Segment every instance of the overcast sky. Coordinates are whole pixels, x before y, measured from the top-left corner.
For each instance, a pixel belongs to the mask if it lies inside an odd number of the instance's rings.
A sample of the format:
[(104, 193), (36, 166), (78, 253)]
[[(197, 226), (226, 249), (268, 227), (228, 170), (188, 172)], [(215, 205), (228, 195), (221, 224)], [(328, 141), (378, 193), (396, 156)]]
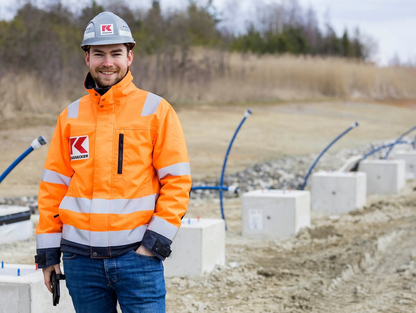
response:
[[(374, 39), (378, 47), (378, 53), (373, 56), (375, 62), (386, 66), (397, 53), (402, 62), (409, 62), (416, 63), (416, 0), (297, 0), (303, 9), (307, 9), (310, 5), (316, 11), (318, 20), (322, 26), (328, 20), (340, 36), (346, 27), (351, 35), (358, 25), (362, 34), (367, 35)], [(256, 6), (261, 2), (266, 4), (273, 3), (289, 2), (292, 0), (212, 0), (219, 12), (231, 7), (233, 14), (224, 15), (224, 23), (237, 23), (241, 29), (245, 27), (244, 22), (256, 13)], [(0, 0), (0, 19), (10, 19), (15, 11), (16, 6), (21, 5), (26, 0)], [(169, 10), (186, 6), (189, 0), (160, 0), (163, 10)], [(60, 0), (65, 4), (70, 4), (76, 7), (81, 7), (91, 2), (91, 0)], [(126, 1), (145, 8), (150, 6), (152, 0)], [(32, 0), (31, 2), (37, 4), (59, 2), (59, 0)], [(206, 3), (208, 0), (197, 0), (197, 3)], [(98, 3), (115, 0), (97, 0)]]
[(299, 2), (306, 5), (312, 5), (318, 13), (319, 21), (323, 22), (326, 10), (329, 10), (331, 23), (339, 33), (345, 28), (352, 29), (358, 26), (362, 32), (369, 35), (377, 41), (379, 49), (379, 53), (375, 57), (378, 62), (385, 64), (391, 60), (396, 53), (402, 61), (415, 63), (416, 57), (416, 0), (310, 0), (300, 0)]

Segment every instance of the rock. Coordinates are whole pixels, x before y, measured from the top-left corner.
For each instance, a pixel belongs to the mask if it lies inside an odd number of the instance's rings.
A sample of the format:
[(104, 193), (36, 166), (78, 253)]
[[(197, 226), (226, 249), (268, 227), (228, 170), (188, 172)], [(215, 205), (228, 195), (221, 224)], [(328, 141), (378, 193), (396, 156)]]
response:
[[(239, 194), (226, 192), (222, 193), (224, 197), (229, 198), (238, 196), (248, 191), (259, 189), (292, 189), (299, 190), (303, 184), (306, 174), (318, 155), (317, 153), (304, 156), (286, 156), (275, 160), (257, 164), (237, 173), (229, 174), (224, 177), (224, 186), (238, 186), (240, 190)], [(342, 166), (349, 158), (360, 154), (362, 155), (381, 145), (386, 143), (379, 140), (379, 142), (374, 142), (369, 145), (350, 150), (344, 149), (337, 152), (327, 152), (320, 160), (313, 171), (314, 172), (321, 170), (336, 170)], [(214, 190), (204, 190), (191, 193), (191, 198), (196, 199), (208, 198), (211, 199), (218, 199), (219, 195), (218, 191)], [(207, 180), (194, 181), (194, 186), (219, 186), (220, 178)], [(376, 154), (375, 157), (382, 156), (382, 153)], [(308, 184), (311, 184), (309, 179)]]

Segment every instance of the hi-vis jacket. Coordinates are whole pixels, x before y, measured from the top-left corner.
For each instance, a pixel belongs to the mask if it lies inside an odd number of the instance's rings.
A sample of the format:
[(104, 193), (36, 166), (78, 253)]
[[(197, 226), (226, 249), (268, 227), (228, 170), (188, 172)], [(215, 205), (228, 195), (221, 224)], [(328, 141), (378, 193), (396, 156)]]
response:
[[(161, 97), (139, 89), (132, 83), (133, 76), (129, 71), (122, 81), (112, 87), (102, 96), (93, 89), (87, 89), (88, 94), (71, 104), (60, 114), (50, 146), (39, 190), (38, 203), (40, 218), (36, 231), (37, 247), (36, 261), (40, 268), (60, 263), (60, 251), (70, 252), (95, 258), (107, 258), (117, 256), (143, 245), (162, 260), (170, 254), (170, 246), (180, 226), (188, 204), (191, 185), (190, 168), (186, 145), (179, 119), (171, 106)], [(88, 73), (85, 85), (92, 79)]]

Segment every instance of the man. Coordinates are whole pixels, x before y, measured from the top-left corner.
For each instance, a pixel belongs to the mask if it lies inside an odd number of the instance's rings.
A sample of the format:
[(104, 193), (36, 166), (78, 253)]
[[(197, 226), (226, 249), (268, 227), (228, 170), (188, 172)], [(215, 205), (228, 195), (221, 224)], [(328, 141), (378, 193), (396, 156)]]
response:
[(85, 52), (85, 61), (90, 70), (83, 85), (89, 94), (70, 104), (60, 115), (50, 146), (39, 191), (39, 208), (40, 218), (37, 228), (37, 250), (36, 263), (43, 269), (45, 285), (51, 291), (50, 275), (53, 270), (60, 274), (60, 256), (62, 251), (67, 286), (77, 312), (116, 312), (117, 300), (123, 312), (165, 312), (165, 286), (162, 261), (170, 255), (170, 245), (179, 228), (188, 204), (191, 185), (190, 169), (186, 146), (179, 119), (170, 105), (163, 98), (139, 89), (133, 83), (129, 67), (133, 60), (133, 48), (135, 44), (128, 26), (121, 18), (110, 12), (103, 12), (90, 21), (86, 29), (81, 47)]

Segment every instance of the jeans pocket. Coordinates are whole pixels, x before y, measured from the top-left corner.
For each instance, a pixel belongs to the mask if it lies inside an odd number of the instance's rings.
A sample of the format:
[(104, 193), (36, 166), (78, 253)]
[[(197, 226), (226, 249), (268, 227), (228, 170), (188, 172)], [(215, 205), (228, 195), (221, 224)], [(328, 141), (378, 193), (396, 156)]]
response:
[(132, 250), (132, 251), (135, 255), (143, 258), (149, 260), (159, 261), (160, 259), (158, 257), (154, 256), (149, 256), (138, 253), (136, 250)]
[(162, 260), (155, 256), (151, 256), (143, 255), (138, 253), (134, 250), (131, 250), (128, 257), (127, 257), (129, 262), (133, 262), (129, 264), (134, 265), (139, 272), (143, 273), (154, 272), (154, 273), (161, 272), (163, 273), (164, 269)]
[(62, 259), (65, 260), (71, 260), (76, 259), (77, 255), (77, 254), (69, 252), (63, 252)]

